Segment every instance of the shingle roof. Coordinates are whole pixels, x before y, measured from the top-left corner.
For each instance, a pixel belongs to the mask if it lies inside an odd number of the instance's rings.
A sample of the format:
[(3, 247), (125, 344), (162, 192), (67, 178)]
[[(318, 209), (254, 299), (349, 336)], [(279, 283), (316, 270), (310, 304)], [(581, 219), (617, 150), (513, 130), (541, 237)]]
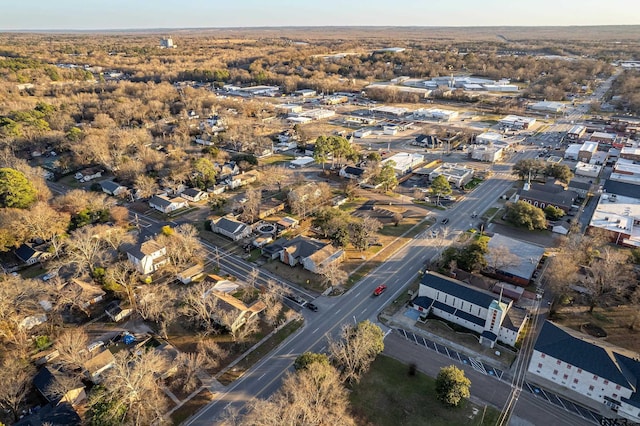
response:
[(33, 248), (26, 244), (22, 244), (19, 248), (14, 251), (16, 255), (21, 261), (26, 262), (33, 257), (36, 253), (36, 252)]
[(186, 195), (192, 197), (197, 197), (202, 191), (198, 189), (194, 188), (188, 188), (183, 191), (182, 192), (183, 195)]
[(421, 285), (424, 285), (463, 300), (488, 309), (493, 301), (495, 300), (495, 295), (489, 292), (473, 288), (457, 280), (442, 275), (432, 271), (427, 271), (424, 275), (421, 281)]
[(221, 217), (215, 222), (215, 226), (228, 232), (232, 234), (236, 234), (244, 231), (248, 226), (241, 222), (225, 217)]
[(106, 190), (112, 193), (122, 186), (123, 185), (121, 185), (110, 180), (100, 181), (100, 185), (103, 190)]
[(171, 205), (171, 200), (168, 199), (168, 198), (155, 195), (149, 200), (149, 205), (153, 204), (153, 205), (165, 208)]
[(344, 169), (344, 171), (347, 175), (348, 174), (355, 176), (361, 176), (365, 171), (364, 169), (357, 167), (350, 166), (346, 166)]
[(35, 413), (24, 417), (15, 424), (15, 426), (41, 426), (44, 424), (74, 426), (81, 424), (81, 419), (77, 413), (70, 404), (66, 403), (55, 405), (50, 403), (43, 407)]
[(325, 247), (327, 243), (312, 239), (301, 236), (298, 236), (288, 241), (283, 244), (284, 248), (295, 257), (305, 258), (310, 256)]
[(542, 190), (536, 189), (531, 189), (526, 191), (522, 189), (518, 191), (520, 197), (528, 198), (548, 203), (557, 204), (563, 206), (571, 205), (577, 196), (578, 195), (575, 191), (569, 190), (561, 192), (550, 192)]
[(637, 375), (640, 371), (640, 363), (614, 351), (612, 347), (601, 345), (595, 341), (588, 341), (589, 336), (582, 336), (546, 320), (535, 344), (535, 350), (565, 362), (593, 374), (630, 389), (635, 389), (637, 382)]

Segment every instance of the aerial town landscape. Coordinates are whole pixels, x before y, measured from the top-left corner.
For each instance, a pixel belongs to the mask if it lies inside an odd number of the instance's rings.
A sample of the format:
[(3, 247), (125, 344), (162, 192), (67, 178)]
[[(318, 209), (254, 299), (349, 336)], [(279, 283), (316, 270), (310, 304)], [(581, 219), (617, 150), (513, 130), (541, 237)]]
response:
[(0, 425), (597, 425), (640, 425), (640, 26), (326, 26), (230, 27), (191, 29), (48, 30), (56, 26), (14, 26), (0, 20)]

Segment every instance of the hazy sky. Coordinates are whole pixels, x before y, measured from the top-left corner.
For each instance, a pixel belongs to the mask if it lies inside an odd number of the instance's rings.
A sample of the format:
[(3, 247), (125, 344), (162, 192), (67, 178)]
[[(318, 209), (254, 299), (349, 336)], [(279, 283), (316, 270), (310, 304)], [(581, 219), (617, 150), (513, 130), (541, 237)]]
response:
[(322, 26), (357, 25), (423, 26), (584, 25), (640, 24), (640, 4), (633, 0), (472, 0), (274, 0), (0, 0), (0, 30), (49, 29), (122, 29), (151, 28), (236, 27), (267, 26)]

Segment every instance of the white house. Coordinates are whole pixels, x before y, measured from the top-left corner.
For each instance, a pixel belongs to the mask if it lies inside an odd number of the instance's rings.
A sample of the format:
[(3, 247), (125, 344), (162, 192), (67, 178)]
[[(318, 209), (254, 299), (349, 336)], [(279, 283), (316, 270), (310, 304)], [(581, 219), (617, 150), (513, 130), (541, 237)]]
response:
[(574, 392), (610, 407), (613, 411), (609, 417), (615, 417), (615, 412), (620, 416), (637, 423), (640, 422), (640, 395), (637, 391), (640, 383), (640, 363), (638, 354), (609, 344), (605, 342), (547, 321), (542, 328), (535, 345), (528, 369), (529, 375), (552, 382), (556, 385), (566, 389), (568, 397)]
[(176, 197), (170, 198), (166, 196), (158, 195), (154, 195), (149, 201), (149, 206), (165, 214), (177, 210), (181, 208), (185, 208), (189, 206), (187, 200), (181, 197)]
[(528, 315), (523, 309), (512, 306), (513, 302), (509, 299), (496, 298), (496, 294), (476, 288), (457, 280), (428, 270), (423, 276), (419, 288), (417, 297), (412, 301), (412, 307), (426, 317), (429, 313), (474, 331), (480, 335), (479, 342), (493, 347), (497, 341), (514, 347), (523, 329)]
[(346, 166), (341, 168), (339, 172), (339, 176), (348, 179), (356, 180), (359, 184), (364, 181), (363, 175), (364, 177), (365, 171), (363, 168), (352, 166)]
[(103, 192), (110, 195), (115, 196), (119, 196), (127, 191), (128, 189), (127, 187), (110, 180), (100, 181), (100, 186)]
[(334, 247), (330, 244), (302, 236), (299, 236), (290, 240), (278, 240), (273, 244), (278, 247), (279, 256), (281, 261), (291, 266), (296, 266), (299, 262), (306, 269), (317, 274), (322, 267), (332, 263), (341, 261), (344, 255), (344, 249)]
[(153, 240), (149, 240), (127, 250), (127, 255), (128, 259), (136, 268), (139, 272), (146, 275), (154, 272), (169, 261), (166, 252), (166, 247), (162, 246)]
[(242, 239), (250, 235), (252, 231), (250, 227), (242, 222), (226, 217), (221, 217), (216, 219), (211, 219), (211, 226), (212, 232), (218, 233), (228, 237), (235, 241)]
[(183, 199), (193, 202), (197, 202), (209, 199), (208, 198), (208, 193), (195, 188), (187, 188), (180, 195)]
[(74, 176), (75, 179), (81, 182), (88, 182), (97, 178), (102, 177), (102, 170), (95, 169), (89, 168), (91, 169), (87, 169), (77, 172)]

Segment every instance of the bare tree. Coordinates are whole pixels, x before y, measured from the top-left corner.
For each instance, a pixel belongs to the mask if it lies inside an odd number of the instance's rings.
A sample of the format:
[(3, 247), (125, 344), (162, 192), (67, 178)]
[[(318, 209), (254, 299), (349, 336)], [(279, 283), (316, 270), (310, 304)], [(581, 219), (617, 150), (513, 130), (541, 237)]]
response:
[(212, 320), (212, 313), (218, 311), (218, 299), (213, 295), (209, 284), (204, 282), (200, 282), (185, 289), (181, 297), (181, 312), (195, 324), (199, 328), (203, 328), (205, 335), (216, 331), (215, 325)]
[(138, 301), (137, 306), (138, 312), (143, 319), (155, 322), (159, 326), (161, 335), (167, 339), (167, 326), (174, 321), (177, 315), (175, 304), (176, 297), (175, 292), (172, 288), (166, 285), (145, 285), (140, 287), (137, 292), (137, 297)]
[(7, 354), (0, 369), (0, 403), (3, 407), (12, 413), (15, 421), (19, 419), (20, 406), (29, 393), (34, 372), (30, 364), (23, 359)]
[(167, 255), (172, 265), (177, 269), (181, 268), (202, 258), (205, 253), (204, 249), (199, 239), (197, 230), (193, 225), (185, 223), (177, 226), (170, 235), (161, 235), (156, 238), (159, 244), (166, 247)]
[(255, 400), (250, 403), (247, 413), (240, 421), (240, 425), (265, 426), (296, 425), (320, 426), (325, 425), (339, 425), (350, 426), (355, 424), (349, 413), (349, 403), (347, 391), (341, 382), (339, 372), (330, 365), (323, 363), (312, 363), (309, 367), (287, 375), (280, 389), (268, 400)]
[(628, 256), (624, 253), (606, 246), (602, 251), (599, 257), (594, 260), (589, 268), (587, 276), (583, 283), (587, 290), (587, 294), (591, 313), (597, 304), (605, 304), (620, 293), (623, 289), (627, 287), (633, 278), (631, 265), (627, 263)]
[(57, 338), (55, 342), (55, 347), (59, 353), (59, 359), (61, 364), (71, 370), (81, 369), (85, 361), (89, 360), (89, 355), (87, 348), (89, 341), (88, 336), (83, 328), (76, 328), (63, 331)]
[(134, 184), (134, 188), (136, 191), (136, 195), (141, 198), (149, 198), (158, 193), (159, 187), (156, 181), (153, 177), (146, 175), (142, 174), (137, 176)]
[(350, 382), (358, 382), (361, 376), (369, 367), (379, 353), (384, 349), (383, 336), (382, 330), (376, 325), (367, 320), (359, 323), (355, 326), (349, 324), (343, 326), (339, 339), (330, 338), (328, 346), (331, 357), (340, 368), (342, 372), (343, 381)]
[(124, 412), (124, 419), (114, 418), (110, 420), (126, 424), (137, 425), (149, 425), (163, 422), (163, 416), (167, 406), (167, 401), (161, 386), (161, 374), (169, 369), (170, 364), (166, 357), (154, 350), (140, 352), (130, 355), (126, 352), (119, 352), (114, 355), (115, 360), (112, 368), (104, 372), (104, 387), (105, 391), (101, 399), (93, 403), (107, 403), (111, 405), (111, 410), (105, 415), (117, 415)]
[(106, 280), (115, 285), (116, 292), (124, 296), (134, 311), (138, 311), (137, 302), (135, 291), (139, 283), (139, 274), (130, 262), (126, 261), (120, 261), (107, 268), (106, 273)]
[(506, 247), (502, 246), (497, 246), (489, 249), (485, 257), (488, 266), (493, 272), (518, 265), (521, 260)]
[(257, 189), (248, 189), (245, 193), (246, 202), (242, 203), (242, 212), (239, 219), (248, 223), (253, 223), (258, 218), (260, 210), (260, 206), (262, 198), (261, 191)]
[(24, 228), (25, 234), (29, 236), (29, 239), (41, 239), (45, 241), (51, 241), (56, 237), (65, 233), (68, 228), (70, 220), (70, 214), (63, 212), (59, 212), (50, 207), (46, 202), (38, 202), (28, 210), (24, 214), (20, 223)]
[(289, 168), (285, 166), (279, 165), (270, 165), (272, 166), (267, 166), (263, 169), (261, 174), (260, 183), (266, 186), (266, 187), (277, 186), (278, 192), (282, 191), (283, 185), (291, 181), (293, 176), (293, 171)]
[(348, 278), (348, 274), (343, 270), (338, 262), (334, 261), (324, 265), (320, 266), (318, 273), (323, 276), (323, 282), (325, 286), (339, 286), (345, 283)]
[(71, 237), (65, 240), (65, 244), (68, 263), (76, 266), (78, 275), (84, 272), (92, 273), (96, 265), (105, 261), (107, 253), (104, 240), (97, 235), (97, 227), (90, 225), (71, 231)]
[(270, 324), (275, 325), (283, 309), (282, 300), (283, 297), (286, 293), (286, 289), (275, 281), (273, 280), (268, 280), (266, 285), (262, 290), (259, 296), (260, 300), (262, 300), (265, 305), (265, 309), (263, 312), (265, 321)]

